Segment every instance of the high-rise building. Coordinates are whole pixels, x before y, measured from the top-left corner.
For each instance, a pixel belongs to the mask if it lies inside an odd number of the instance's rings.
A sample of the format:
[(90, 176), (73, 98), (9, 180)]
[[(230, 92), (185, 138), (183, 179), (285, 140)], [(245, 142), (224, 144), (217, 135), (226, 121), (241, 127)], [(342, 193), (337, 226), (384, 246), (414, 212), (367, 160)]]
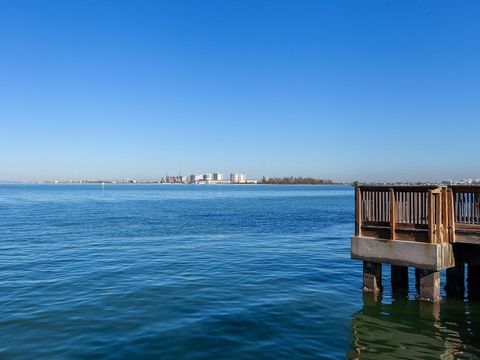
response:
[(222, 173), (214, 173), (213, 176), (213, 180), (216, 181), (223, 181), (224, 178)]
[(190, 176), (190, 182), (191, 184), (195, 184), (199, 182), (204, 180), (204, 175), (197, 175), (193, 174), (191, 175)]
[(203, 180), (206, 181), (211, 181), (213, 178), (212, 174), (208, 173), (209, 174), (204, 174), (203, 176)]
[(231, 173), (230, 176), (230, 182), (233, 183), (246, 183), (246, 175), (243, 173)]

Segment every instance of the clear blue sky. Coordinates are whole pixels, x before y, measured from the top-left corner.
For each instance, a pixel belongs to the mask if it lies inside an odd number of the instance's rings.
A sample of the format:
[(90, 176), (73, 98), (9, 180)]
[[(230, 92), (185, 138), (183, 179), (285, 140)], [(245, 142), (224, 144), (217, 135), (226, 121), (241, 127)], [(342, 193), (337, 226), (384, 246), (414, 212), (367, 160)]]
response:
[(338, 180), (437, 180), (480, 176), (480, 1), (319, 1), (283, 0), (53, 1), (0, 0), (0, 180), (111, 178), (155, 179), (166, 174), (243, 171), (251, 177), (295, 175), (331, 178)]

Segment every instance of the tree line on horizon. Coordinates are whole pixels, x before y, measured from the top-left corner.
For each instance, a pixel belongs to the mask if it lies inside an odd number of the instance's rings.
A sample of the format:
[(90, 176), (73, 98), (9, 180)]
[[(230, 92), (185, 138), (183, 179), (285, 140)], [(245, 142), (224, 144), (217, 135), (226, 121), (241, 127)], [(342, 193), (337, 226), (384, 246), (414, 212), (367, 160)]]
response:
[(292, 177), (277, 177), (269, 178), (263, 177), (259, 184), (268, 184), (291, 185), (297, 185), (301, 184), (314, 185), (322, 185), (335, 184), (335, 182), (329, 179), (320, 179), (308, 177), (296, 177), (290, 176)]

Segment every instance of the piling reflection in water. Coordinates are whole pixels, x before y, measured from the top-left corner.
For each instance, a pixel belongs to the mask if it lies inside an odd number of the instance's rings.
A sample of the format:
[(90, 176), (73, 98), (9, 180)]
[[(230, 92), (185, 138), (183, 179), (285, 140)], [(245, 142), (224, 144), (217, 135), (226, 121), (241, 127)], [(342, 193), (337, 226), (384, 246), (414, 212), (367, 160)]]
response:
[(351, 328), (352, 334), (352, 350), (346, 354), (349, 359), (383, 359), (387, 358), (404, 359), (426, 358), (439, 359), (465, 359), (480, 358), (480, 304), (449, 300), (438, 304), (425, 303), (409, 300), (404, 297), (394, 298), (390, 304), (382, 304), (381, 295), (365, 294), (363, 308), (353, 315)]

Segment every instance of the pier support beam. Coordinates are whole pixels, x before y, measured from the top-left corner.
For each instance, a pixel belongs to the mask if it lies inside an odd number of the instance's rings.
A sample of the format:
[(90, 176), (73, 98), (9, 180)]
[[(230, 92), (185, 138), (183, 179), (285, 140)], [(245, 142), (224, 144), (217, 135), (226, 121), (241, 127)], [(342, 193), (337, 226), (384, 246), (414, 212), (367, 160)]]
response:
[(446, 278), (446, 284), (445, 289), (447, 297), (463, 299), (465, 295), (465, 288), (464, 284), (465, 280), (465, 264), (460, 261), (456, 261), (455, 266), (447, 269)]
[(351, 258), (364, 261), (411, 267), (422, 269), (428, 269), (438, 271), (450, 267), (454, 265), (454, 258), (451, 244), (447, 243), (429, 243), (410, 241), (403, 241), (381, 239), (356, 236), (352, 238), (351, 245)]
[(375, 293), (383, 291), (382, 280), (382, 267), (381, 263), (377, 263), (365, 261), (363, 263), (363, 288), (364, 292), (371, 292)]
[(408, 276), (408, 267), (402, 266), (398, 266), (392, 265), (391, 268), (391, 279), (392, 291), (397, 292), (408, 292), (409, 283)]
[(418, 269), (416, 273), (418, 276), (419, 288), (419, 292), (420, 300), (427, 301), (435, 302), (440, 300), (440, 271), (435, 271), (422, 269)]
[(469, 300), (480, 300), (480, 265), (472, 264), (473, 263), (468, 263), (468, 275), (467, 279), (468, 285), (468, 296)]

